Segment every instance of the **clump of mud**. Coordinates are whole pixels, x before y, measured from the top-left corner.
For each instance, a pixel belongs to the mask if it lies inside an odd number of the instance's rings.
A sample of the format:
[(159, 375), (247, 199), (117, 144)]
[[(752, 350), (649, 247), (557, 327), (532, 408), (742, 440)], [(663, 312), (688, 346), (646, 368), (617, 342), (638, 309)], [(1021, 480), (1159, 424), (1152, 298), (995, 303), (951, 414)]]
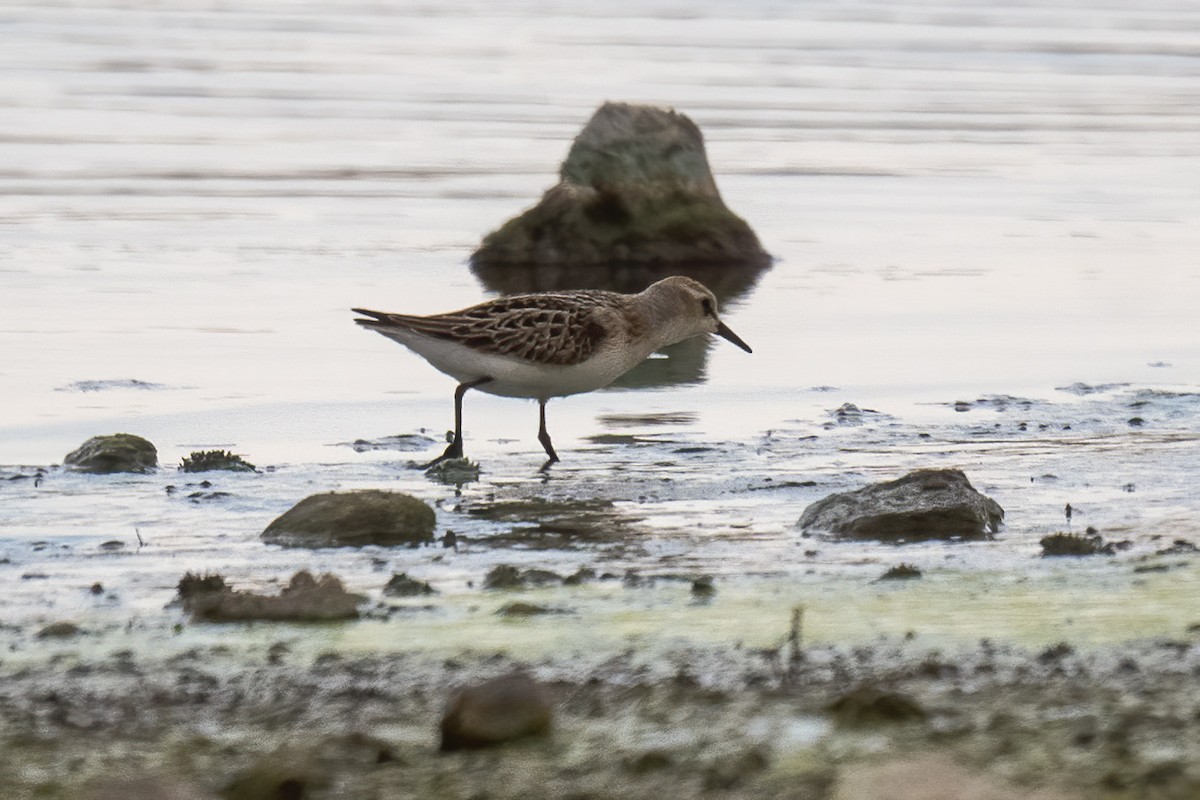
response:
[(1044, 537), (1040, 541), (1043, 557), (1066, 556), (1111, 555), (1115, 553), (1115, 543), (1107, 542), (1099, 534), (1079, 534), (1064, 532), (1057, 532)]
[(247, 461), (241, 456), (225, 450), (210, 450), (208, 451), (195, 451), (182, 459), (179, 469), (183, 472), (192, 473), (213, 471), (253, 472), (257, 471), (255, 466)]
[(178, 585), (178, 594), (184, 609), (196, 620), (212, 622), (227, 622), (255, 620), (312, 622), (350, 619), (358, 616), (357, 606), (365, 601), (365, 597), (347, 592), (340, 579), (329, 573), (316, 578), (306, 570), (295, 574), (279, 595), (271, 596), (245, 591), (231, 590), (220, 575), (197, 576), (191, 573), (185, 575)]
[(906, 563), (901, 563), (888, 569), (877, 579), (881, 581), (890, 580), (908, 580), (922, 577), (922, 571), (914, 565)]

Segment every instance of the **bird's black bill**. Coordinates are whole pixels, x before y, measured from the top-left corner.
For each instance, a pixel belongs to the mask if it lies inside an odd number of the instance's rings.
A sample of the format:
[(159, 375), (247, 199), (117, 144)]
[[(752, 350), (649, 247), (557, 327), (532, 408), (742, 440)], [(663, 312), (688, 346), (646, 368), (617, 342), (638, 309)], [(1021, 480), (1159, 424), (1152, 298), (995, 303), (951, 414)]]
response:
[(715, 333), (739, 347), (748, 353), (753, 353), (752, 349), (739, 337), (722, 322), (719, 322)]

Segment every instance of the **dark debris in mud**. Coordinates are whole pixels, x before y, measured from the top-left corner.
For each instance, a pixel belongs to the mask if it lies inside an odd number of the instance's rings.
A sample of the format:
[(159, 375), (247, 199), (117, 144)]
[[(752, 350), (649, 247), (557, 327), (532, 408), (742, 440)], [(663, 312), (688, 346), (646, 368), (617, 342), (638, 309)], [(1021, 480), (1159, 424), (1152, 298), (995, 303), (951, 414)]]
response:
[(225, 450), (210, 450), (206, 451), (194, 451), (182, 459), (179, 470), (188, 473), (215, 471), (250, 472), (258, 471), (256, 467), (241, 456)]
[(552, 571), (536, 568), (520, 569), (511, 565), (501, 564), (491, 569), (483, 579), (483, 589), (504, 590), (511, 590), (558, 585), (563, 585), (568, 579)]
[(906, 563), (901, 563), (887, 569), (878, 579), (879, 581), (902, 580), (908, 580), (922, 577), (922, 571), (914, 565)]
[(255, 620), (272, 621), (321, 622), (354, 618), (358, 616), (357, 608), (366, 598), (348, 592), (336, 576), (326, 574), (316, 577), (303, 570), (296, 573), (278, 595), (268, 595), (231, 589), (220, 575), (196, 575), (188, 572), (179, 582), (178, 594), (183, 608), (197, 621), (218, 622), (231, 622)]
[(435, 594), (436, 590), (427, 582), (414, 579), (403, 573), (399, 573), (392, 576), (382, 590), (384, 595), (395, 597), (403, 597), (426, 596)]
[(1056, 532), (1040, 539), (1043, 557), (1064, 556), (1112, 555), (1116, 552), (1115, 543), (1107, 542), (1100, 535), (1087, 533), (1081, 534), (1062, 532)]

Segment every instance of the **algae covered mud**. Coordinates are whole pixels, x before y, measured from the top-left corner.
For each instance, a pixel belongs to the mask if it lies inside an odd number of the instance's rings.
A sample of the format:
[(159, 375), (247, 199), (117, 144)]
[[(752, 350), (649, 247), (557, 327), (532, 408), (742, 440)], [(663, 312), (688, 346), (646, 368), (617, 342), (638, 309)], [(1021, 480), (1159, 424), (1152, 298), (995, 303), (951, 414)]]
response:
[[(1196, 96), (1197, 12), (1179, 4), (1051, 5), (633, 4), (424, 8), (243, 2), (216, 5), (89, 4), (6, 7), (0, 189), (0, 479), (0, 780), (11, 797), (349, 797), (686, 796), (858, 798), (929, 780), (1003, 796), (1194, 798), (1200, 783), (1198, 704), (1200, 381)], [(465, 438), (479, 478), (447, 485), (406, 466), (442, 451), (453, 386), (418, 359), (353, 327), (352, 305), (426, 313), (464, 307), (492, 293), (579, 283), (637, 289), (630, 273), (474, 272), (464, 263), (483, 235), (537, 200), (580, 127), (605, 98), (676, 106), (703, 130), (722, 199), (750, 223), (775, 262), (766, 272), (698, 274), (722, 299), (722, 315), (756, 353), (686, 342), (606, 391), (550, 404), (560, 463), (544, 476), (528, 404), (469, 394)], [(807, 536), (795, 525), (806, 507), (830, 494), (930, 467), (957, 467), (1006, 513), (994, 539), (894, 543)], [(272, 521), (311, 494), (365, 489), (407, 492), (434, 507), (433, 541), (417, 547), (283, 548), (259, 538)], [(437, 756), (437, 724), (449, 690), (518, 668), (547, 684), (556, 708), (551, 735), (492, 751)], [(362, 602), (356, 621), (317, 624), (194, 622), (175, 600), (184, 573), (220, 573), (235, 591), (274, 594), (300, 570), (334, 573)], [(150, 439), (161, 467), (145, 474), (89, 475), (55, 466), (90, 436), (122, 431)], [(1094, 556), (1043, 557), (1042, 538), (1094, 528), (1103, 541)], [(184, 473), (174, 466), (213, 449), (242, 455), (257, 471)]]

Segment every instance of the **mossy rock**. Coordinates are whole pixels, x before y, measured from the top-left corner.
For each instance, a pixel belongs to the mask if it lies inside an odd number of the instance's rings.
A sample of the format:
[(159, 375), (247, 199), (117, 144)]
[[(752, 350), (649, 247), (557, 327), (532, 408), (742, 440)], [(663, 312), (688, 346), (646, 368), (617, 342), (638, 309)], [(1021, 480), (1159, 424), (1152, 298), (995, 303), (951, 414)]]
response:
[(397, 573), (391, 578), (382, 590), (384, 595), (395, 597), (409, 597), (436, 594), (436, 590), (427, 582), (417, 580), (410, 577), (405, 573)]
[(998, 503), (975, 490), (963, 472), (956, 469), (926, 469), (912, 472), (896, 480), (873, 484), (854, 491), (831, 494), (805, 508), (798, 524), (803, 531), (831, 534), (836, 537), (890, 541), (910, 541), (934, 539), (985, 539), (997, 532), (1004, 518), (1004, 512)]
[(146, 439), (132, 434), (119, 433), (117, 434), (96, 436), (89, 439), (78, 448), (64, 457), (64, 465), (76, 471), (100, 474), (117, 473), (145, 473), (158, 468), (157, 451), (154, 445)]
[(882, 581), (891, 580), (907, 580), (922, 578), (922, 571), (914, 565), (906, 563), (901, 563), (888, 569), (877, 579)]
[(309, 496), (272, 522), (261, 535), (265, 542), (286, 546), (315, 548), (415, 544), (432, 541), (436, 518), (433, 509), (425, 502), (406, 494), (377, 490), (362, 490), (342, 493), (332, 492)]
[(486, 236), (471, 261), (478, 266), (505, 264), (638, 265), (724, 263), (763, 267), (771, 261), (748, 224), (724, 205), (709, 166), (701, 133), (693, 121), (672, 109), (608, 102), (599, 109), (576, 138), (560, 171), (560, 182), (546, 191), (539, 203)]
[(1106, 555), (1113, 555), (1115, 551), (1114, 543), (1105, 542), (1101, 536), (1093, 534), (1079, 534), (1064, 532), (1056, 532), (1040, 539), (1040, 544), (1043, 550), (1042, 557), (1069, 556)]
[(553, 701), (545, 687), (523, 674), (512, 674), (461, 689), (450, 697), (441, 724), (441, 750), (446, 751), (487, 747), (516, 739), (547, 733), (551, 727), (554, 713)]
[(184, 607), (194, 619), (218, 622), (259, 620), (278, 621), (320, 622), (350, 619), (358, 616), (357, 607), (367, 598), (347, 591), (340, 579), (330, 573), (315, 577), (305, 569), (295, 574), (278, 595), (268, 596), (246, 591), (231, 591), (219, 576), (213, 576), (214, 580), (199, 578), (189, 572), (179, 584), (179, 593)]

